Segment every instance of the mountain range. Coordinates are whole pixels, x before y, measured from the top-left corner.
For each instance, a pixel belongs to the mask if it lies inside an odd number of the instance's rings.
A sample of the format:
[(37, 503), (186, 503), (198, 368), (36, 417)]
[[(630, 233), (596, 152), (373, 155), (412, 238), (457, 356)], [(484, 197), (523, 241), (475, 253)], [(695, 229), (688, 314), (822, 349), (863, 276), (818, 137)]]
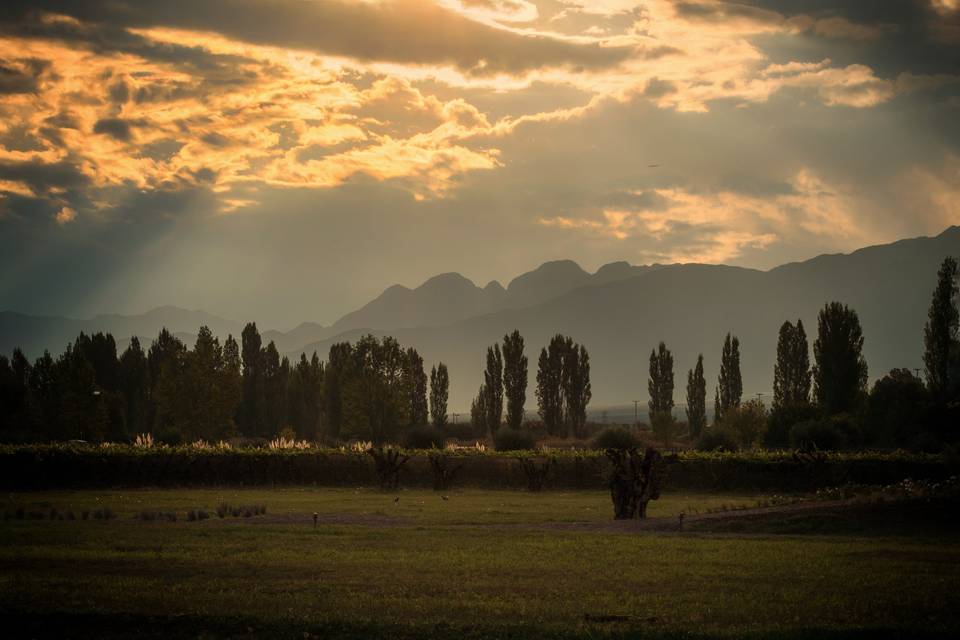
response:
[[(549, 262), (512, 280), (506, 288), (494, 281), (481, 288), (458, 273), (440, 274), (413, 289), (394, 284), (372, 301), (328, 326), (306, 322), (289, 331), (262, 330), (264, 341), (274, 340), (281, 352), (293, 357), (316, 350), (322, 357), (334, 341), (353, 340), (365, 333), (393, 335), (404, 345), (417, 347), (428, 365), (445, 361), (451, 371), (450, 409), (464, 411), (480, 384), (486, 347), (516, 328), (524, 335), (530, 364), (528, 410), (536, 408), (533, 393), (538, 351), (557, 332), (568, 334), (587, 347), (591, 356), (594, 406), (625, 405), (645, 398), (649, 352), (663, 339), (675, 354), (676, 402), (683, 403), (686, 371), (694, 365), (698, 353), (704, 353), (709, 395), (716, 378), (722, 341), (729, 330), (740, 337), (745, 395), (770, 394), (778, 328), (786, 320), (802, 319), (812, 344), (816, 334), (816, 315), (826, 302), (838, 300), (858, 311), (865, 336), (864, 348), (872, 380), (894, 367), (922, 368), (923, 327), (938, 268), (945, 255), (960, 255), (960, 227), (951, 227), (935, 237), (922, 237), (861, 249), (849, 254), (825, 255), (765, 271), (721, 265), (685, 264), (634, 266), (622, 261), (605, 265), (591, 275), (570, 260)], [(0, 312), (0, 352), (8, 353), (18, 345), (32, 358), (47, 349), (57, 353), (81, 331), (110, 331), (122, 346), (135, 334), (146, 345), (164, 325), (189, 343), (200, 325), (208, 325), (217, 336), (239, 335), (243, 324), (207, 313), (165, 306), (140, 315), (104, 314), (88, 320), (31, 316), (8, 311)]]

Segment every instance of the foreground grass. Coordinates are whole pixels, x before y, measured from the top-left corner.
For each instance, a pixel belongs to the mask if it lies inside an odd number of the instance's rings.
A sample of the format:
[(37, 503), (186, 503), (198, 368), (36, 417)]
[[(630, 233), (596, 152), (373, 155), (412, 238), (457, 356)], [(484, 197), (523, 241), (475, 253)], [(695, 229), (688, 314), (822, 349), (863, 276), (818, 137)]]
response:
[[(286, 489), (274, 491), (211, 490), (44, 493), (6, 496), (5, 505), (76, 510), (107, 505), (120, 515), (114, 521), (7, 521), (0, 524), (0, 610), (9, 624), (32, 625), (25, 635), (59, 635), (56, 628), (69, 624), (74, 637), (153, 633), (159, 636), (250, 635), (361, 637), (377, 634), (415, 637), (648, 635), (652, 636), (753, 635), (757, 637), (950, 635), (960, 629), (960, 546), (950, 537), (760, 536), (747, 532), (728, 534), (631, 534), (498, 525), (610, 520), (609, 499), (602, 493), (541, 494), (479, 491), (455, 492), (445, 501), (432, 492), (400, 492), (398, 497), (366, 491)], [(651, 511), (664, 516), (754, 502), (753, 496), (667, 494)], [(221, 501), (268, 505), (268, 517), (183, 522), (185, 509), (213, 508)], [(312, 512), (381, 516), (376, 525), (324, 525), (313, 529)], [(142, 509), (179, 510), (179, 522), (138, 522), (131, 516)]]

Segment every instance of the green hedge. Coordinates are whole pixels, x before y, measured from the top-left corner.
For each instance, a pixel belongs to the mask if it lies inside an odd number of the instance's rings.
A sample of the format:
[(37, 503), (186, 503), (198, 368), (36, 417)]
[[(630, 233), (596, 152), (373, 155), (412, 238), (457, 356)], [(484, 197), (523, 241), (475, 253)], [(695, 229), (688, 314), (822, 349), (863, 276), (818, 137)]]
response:
[[(239, 449), (225, 450), (185, 447), (158, 447), (145, 449), (122, 445), (101, 447), (85, 445), (30, 445), (22, 446), (0, 446), (0, 488), (7, 490), (104, 487), (172, 486), (268, 486), (273, 485), (376, 486), (371, 457), (364, 454), (340, 449), (313, 448), (300, 450)], [(723, 453), (681, 452), (670, 469), (666, 488), (696, 490), (747, 490), (780, 492), (809, 491), (846, 484), (891, 484), (907, 478), (941, 480), (956, 472), (942, 456), (904, 453), (840, 453), (801, 458), (788, 451)], [(527, 483), (516, 457), (551, 456), (557, 460), (546, 485), (553, 489), (604, 489), (608, 464), (602, 452), (593, 450), (530, 452), (481, 452), (469, 450), (447, 454), (461, 467), (452, 486), (513, 489), (523, 489)], [(407, 451), (411, 458), (401, 471), (402, 487), (432, 487), (432, 475), (426, 451)]]

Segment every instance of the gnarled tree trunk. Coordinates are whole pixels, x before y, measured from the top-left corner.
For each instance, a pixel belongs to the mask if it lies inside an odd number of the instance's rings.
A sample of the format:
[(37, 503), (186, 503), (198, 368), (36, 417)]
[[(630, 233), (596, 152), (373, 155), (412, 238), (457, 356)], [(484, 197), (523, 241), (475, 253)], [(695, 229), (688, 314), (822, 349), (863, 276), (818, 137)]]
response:
[(373, 459), (375, 463), (375, 472), (378, 478), (382, 490), (387, 491), (396, 490), (399, 484), (399, 475), (401, 467), (408, 461), (409, 457), (401, 453), (399, 449), (378, 447), (369, 449), (367, 452)]
[(553, 458), (548, 458), (538, 465), (534, 460), (523, 457), (517, 457), (519, 461), (527, 479), (528, 490), (534, 492), (542, 491), (545, 482), (549, 472), (555, 461)]
[(606, 454), (613, 464), (609, 484), (615, 519), (645, 518), (649, 501), (659, 499), (661, 485), (666, 469), (665, 462), (660, 452), (648, 447), (642, 455), (636, 448), (623, 450), (607, 449)]
[(436, 491), (444, 491), (448, 490), (456, 474), (462, 466), (462, 463), (454, 466), (446, 455), (439, 453), (431, 453), (428, 457), (433, 475), (433, 489)]

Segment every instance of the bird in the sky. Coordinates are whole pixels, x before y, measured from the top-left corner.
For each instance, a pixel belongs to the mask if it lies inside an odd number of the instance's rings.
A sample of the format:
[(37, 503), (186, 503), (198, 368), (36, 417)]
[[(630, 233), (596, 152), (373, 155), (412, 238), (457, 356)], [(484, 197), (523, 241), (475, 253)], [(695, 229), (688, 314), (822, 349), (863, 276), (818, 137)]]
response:
[(656, 168), (660, 166), (659, 164), (650, 164), (649, 163), (648, 168)]

